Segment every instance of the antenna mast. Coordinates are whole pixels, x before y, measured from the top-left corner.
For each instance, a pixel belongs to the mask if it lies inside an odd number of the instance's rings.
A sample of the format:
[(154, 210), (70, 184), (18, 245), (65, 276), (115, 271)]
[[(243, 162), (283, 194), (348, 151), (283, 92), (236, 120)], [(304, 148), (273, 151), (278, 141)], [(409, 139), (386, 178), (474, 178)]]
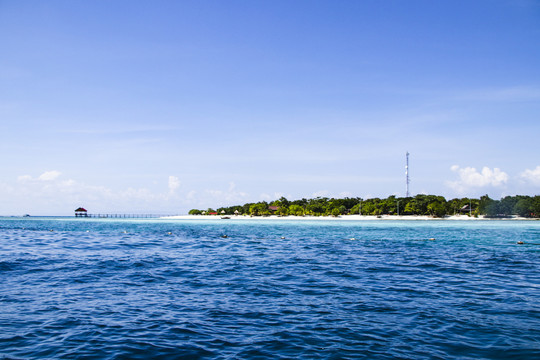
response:
[(407, 150), (406, 155), (406, 175), (406, 197), (409, 197), (409, 186), (410, 182), (409, 175), (409, 154)]

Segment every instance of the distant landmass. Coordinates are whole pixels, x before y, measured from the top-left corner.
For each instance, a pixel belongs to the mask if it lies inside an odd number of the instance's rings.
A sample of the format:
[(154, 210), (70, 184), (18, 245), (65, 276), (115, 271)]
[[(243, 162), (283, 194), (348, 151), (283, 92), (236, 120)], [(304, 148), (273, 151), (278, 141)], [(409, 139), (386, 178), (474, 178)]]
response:
[(529, 218), (538, 218), (540, 214), (540, 195), (532, 196), (517, 195), (513, 196), (507, 196), (499, 200), (492, 199), (487, 195), (477, 198), (455, 198), (447, 201), (443, 196), (419, 194), (413, 197), (402, 197), (390, 196), (384, 199), (378, 198), (363, 199), (359, 198), (336, 198), (318, 197), (310, 199), (289, 200), (284, 197), (271, 202), (265, 201), (225, 207), (203, 209), (193, 209), (189, 210), (189, 215), (249, 215), (256, 216), (279, 215), (286, 216), (290, 215), (299, 216), (309, 215), (314, 216), (335, 216), (351, 214), (370, 215), (427, 215), (435, 217), (441, 217), (460, 214), (472, 216), (501, 217), (519, 216)]

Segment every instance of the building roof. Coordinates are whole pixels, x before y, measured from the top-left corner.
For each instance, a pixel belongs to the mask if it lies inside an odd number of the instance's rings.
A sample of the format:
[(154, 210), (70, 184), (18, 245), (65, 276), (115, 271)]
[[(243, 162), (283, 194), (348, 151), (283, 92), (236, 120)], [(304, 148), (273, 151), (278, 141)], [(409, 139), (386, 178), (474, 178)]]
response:
[(87, 212), (87, 210), (81, 207), (80, 207), (76, 209), (75, 212)]

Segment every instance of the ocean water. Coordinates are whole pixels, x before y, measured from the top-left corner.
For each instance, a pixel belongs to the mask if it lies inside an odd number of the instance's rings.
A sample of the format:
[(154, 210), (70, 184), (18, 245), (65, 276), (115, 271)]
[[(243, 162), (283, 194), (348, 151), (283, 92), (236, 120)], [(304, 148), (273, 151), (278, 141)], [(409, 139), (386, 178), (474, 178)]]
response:
[(540, 359), (540, 221), (303, 221), (218, 221), (1, 218), (0, 223), (0, 359), (408, 359)]

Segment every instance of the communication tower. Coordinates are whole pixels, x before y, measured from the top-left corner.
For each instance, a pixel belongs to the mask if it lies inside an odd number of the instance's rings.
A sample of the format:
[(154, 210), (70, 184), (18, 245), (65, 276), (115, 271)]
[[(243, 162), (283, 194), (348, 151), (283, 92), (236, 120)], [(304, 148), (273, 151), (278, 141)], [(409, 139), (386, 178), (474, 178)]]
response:
[(406, 197), (409, 197), (409, 186), (410, 182), (409, 173), (409, 154), (407, 150), (406, 155), (406, 167), (405, 165), (406, 173), (405, 171), (406, 177)]

